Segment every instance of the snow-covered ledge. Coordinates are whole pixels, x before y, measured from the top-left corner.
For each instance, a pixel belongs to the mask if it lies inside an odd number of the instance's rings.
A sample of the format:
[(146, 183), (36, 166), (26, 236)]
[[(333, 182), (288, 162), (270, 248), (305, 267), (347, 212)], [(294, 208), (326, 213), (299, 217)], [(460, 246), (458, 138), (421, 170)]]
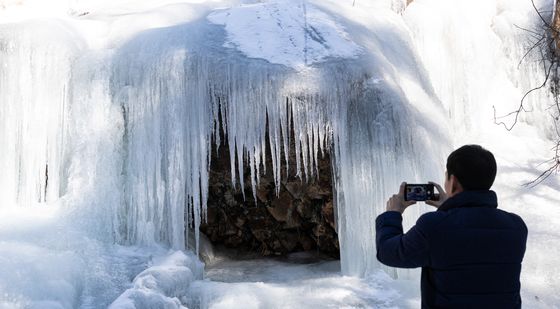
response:
[(274, 64), (280, 64), (297, 69), (302, 69), (310, 65), (324, 61), (329, 58), (355, 58), (364, 50), (351, 40), (342, 26), (332, 17), (311, 4), (304, 1), (289, 0), (268, 2), (217, 10), (212, 13), (207, 17), (210, 22), (223, 26), (227, 32), (227, 38), (224, 47), (237, 49), (250, 58), (257, 58), (264, 59)]

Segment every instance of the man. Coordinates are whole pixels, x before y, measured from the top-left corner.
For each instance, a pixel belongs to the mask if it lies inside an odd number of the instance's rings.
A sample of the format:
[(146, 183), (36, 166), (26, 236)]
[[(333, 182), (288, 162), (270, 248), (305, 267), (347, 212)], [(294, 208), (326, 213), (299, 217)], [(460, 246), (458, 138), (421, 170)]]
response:
[(437, 211), (424, 214), (417, 220), (416, 225), (403, 235), (402, 214), (407, 207), (416, 202), (403, 200), (405, 183), (401, 184), (400, 192), (389, 199), (387, 203), (387, 211), (376, 218), (376, 231), (377, 259), (387, 266), (406, 268), (422, 267), (421, 284), (422, 308), (521, 308), (520, 285), (521, 263), (525, 252), (527, 236), (527, 228), (520, 216), (497, 209), (497, 198), (495, 193), (490, 190), (496, 175), (496, 162), (492, 153), (478, 145), (466, 145), (452, 152), (447, 160), (444, 190), (440, 185), (433, 183), (439, 192), (439, 201), (425, 201), (430, 205), (437, 207)]

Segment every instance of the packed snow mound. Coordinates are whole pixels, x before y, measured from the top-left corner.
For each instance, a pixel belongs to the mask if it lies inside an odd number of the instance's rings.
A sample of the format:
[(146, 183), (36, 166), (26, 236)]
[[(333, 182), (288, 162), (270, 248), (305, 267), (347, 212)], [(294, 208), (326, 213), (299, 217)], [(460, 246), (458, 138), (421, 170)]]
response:
[(164, 257), (155, 260), (152, 266), (143, 271), (134, 278), (132, 287), (127, 290), (114, 301), (109, 308), (128, 308), (132, 309), (149, 308), (185, 308), (182, 304), (178, 297), (180, 297), (188, 294), (188, 290), (192, 281), (202, 278), (203, 265), (193, 253), (180, 251), (175, 251)]
[(233, 8), (216, 10), (206, 18), (212, 23), (225, 26), (227, 37), (223, 47), (236, 48), (250, 58), (261, 58), (275, 64), (280, 64), (291, 67), (300, 68), (325, 60), (330, 57), (355, 58), (361, 53), (362, 48), (352, 41), (342, 26), (337, 23), (333, 17), (320, 10), (312, 5), (299, 1), (290, 0), (274, 2), (245, 5)]

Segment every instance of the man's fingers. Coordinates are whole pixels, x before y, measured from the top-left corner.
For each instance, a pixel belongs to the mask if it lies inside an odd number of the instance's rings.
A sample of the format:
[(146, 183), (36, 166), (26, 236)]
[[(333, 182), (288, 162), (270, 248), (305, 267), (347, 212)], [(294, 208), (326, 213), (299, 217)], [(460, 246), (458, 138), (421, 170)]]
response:
[(430, 184), (433, 184), (436, 188), (440, 194), (445, 194), (445, 192), (443, 188), (441, 187), (442, 186), (436, 183), (431, 181), (427, 182)]
[(399, 189), (399, 196), (403, 196), (404, 197), (405, 188), (406, 184), (406, 182), (402, 182)]
[(390, 211), (396, 211), (402, 213), (403, 213), (406, 208), (411, 205), (416, 203), (416, 201), (405, 201), (404, 198), (404, 191), (406, 184), (407, 183), (403, 182), (400, 187), (399, 193), (398, 194), (394, 194), (388, 199), (387, 204), (387, 210)]

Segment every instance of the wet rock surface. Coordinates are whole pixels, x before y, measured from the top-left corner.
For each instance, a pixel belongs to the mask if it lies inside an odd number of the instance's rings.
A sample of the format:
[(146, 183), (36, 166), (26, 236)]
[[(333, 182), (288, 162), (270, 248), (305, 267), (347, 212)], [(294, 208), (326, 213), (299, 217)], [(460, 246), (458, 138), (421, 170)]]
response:
[(318, 174), (307, 180), (296, 177), (295, 150), (291, 146), (288, 175), (284, 165), (282, 169), (282, 180), (279, 195), (276, 194), (269, 151), (267, 150), (266, 173), (261, 173), (260, 183), (254, 198), (251, 187), (249, 166), (245, 167), (244, 197), (239, 184), (233, 189), (228, 146), (222, 143), (217, 151), (213, 150), (211, 159), (207, 221), (201, 225), (200, 231), (206, 235), (213, 244), (256, 253), (264, 256), (281, 255), (299, 251), (316, 251), (335, 258), (339, 258), (339, 244), (336, 232), (333, 199), (331, 161), (330, 157), (326, 152), (322, 157), (319, 153)]

